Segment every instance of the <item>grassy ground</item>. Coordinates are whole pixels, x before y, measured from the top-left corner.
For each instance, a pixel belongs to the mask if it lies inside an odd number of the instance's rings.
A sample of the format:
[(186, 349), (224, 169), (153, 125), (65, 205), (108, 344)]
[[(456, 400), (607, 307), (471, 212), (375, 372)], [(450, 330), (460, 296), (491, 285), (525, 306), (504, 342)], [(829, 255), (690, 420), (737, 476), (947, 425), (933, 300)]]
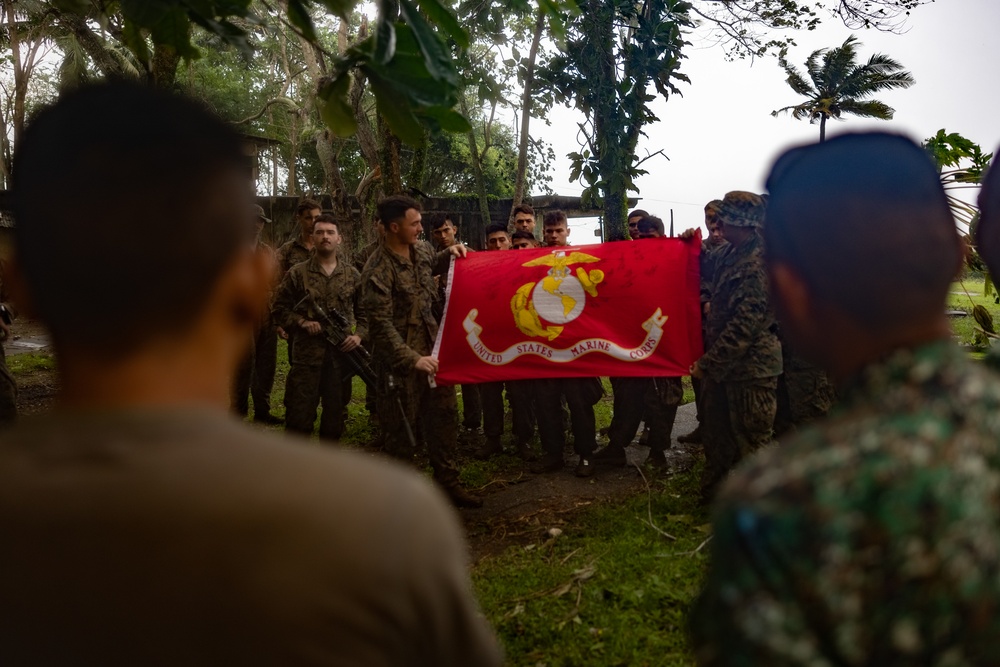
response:
[[(982, 279), (970, 278), (954, 283), (948, 301), (948, 308), (970, 312), (975, 305), (983, 305), (993, 317), (998, 331), (1000, 331), (1000, 304), (995, 303), (996, 297), (995, 291), (989, 296), (984, 296), (984, 283)], [(953, 330), (959, 342), (965, 345), (974, 346), (976, 342), (976, 322), (971, 316), (965, 317), (954, 317), (950, 318)]]
[(482, 560), (473, 570), (474, 587), (485, 613), (498, 632), (511, 665), (539, 666), (602, 665), (693, 665), (687, 645), (685, 615), (704, 575), (709, 524), (703, 511), (697, 507), (697, 469), (660, 482), (654, 482), (650, 492), (618, 502), (601, 505), (575, 515), (560, 526), (540, 531), (541, 537), (532, 544), (512, 546), (499, 556)]

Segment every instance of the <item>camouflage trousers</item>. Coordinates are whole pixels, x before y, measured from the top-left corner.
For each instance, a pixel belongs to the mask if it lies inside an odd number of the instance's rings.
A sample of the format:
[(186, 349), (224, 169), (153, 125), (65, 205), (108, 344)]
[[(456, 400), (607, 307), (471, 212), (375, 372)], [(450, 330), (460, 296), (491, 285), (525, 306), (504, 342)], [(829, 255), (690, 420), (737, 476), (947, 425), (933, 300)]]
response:
[(651, 392), (653, 387), (651, 378), (646, 377), (610, 377), (613, 395), (613, 407), (612, 420), (608, 429), (609, 446), (615, 448), (623, 448), (629, 445), (634, 437), (643, 418), (646, 407), (646, 397)]
[(17, 387), (14, 379), (8, 369), (6, 364), (5, 353), (0, 343), (0, 425), (6, 424), (15, 421), (17, 414), (16, 404), (17, 392)]
[[(505, 411), (504, 394), (504, 382), (491, 382), (477, 385), (482, 411), (483, 433), (488, 438), (500, 438), (503, 432)], [(467, 386), (463, 386), (463, 396), (465, 393)]]
[(533, 380), (506, 381), (507, 399), (510, 403), (512, 415), (512, 434), (518, 439), (527, 442), (531, 440), (536, 430), (536, 419), (534, 405), (535, 392)]
[(645, 397), (645, 409), (646, 421), (650, 428), (648, 443), (651, 452), (663, 452), (670, 448), (673, 424), (675, 420), (678, 407), (683, 399), (683, 387), (681, 378), (677, 377), (652, 378), (650, 390)]
[(787, 368), (779, 378), (777, 388), (777, 412), (775, 422), (775, 436), (779, 437), (794, 429), (814, 421), (826, 415), (836, 400), (836, 391), (823, 371), (815, 368)]
[(463, 402), (463, 413), (462, 426), (467, 429), (478, 429), (482, 423), (483, 419), (483, 409), (480, 392), (481, 385), (476, 384), (461, 385), (461, 390)]
[(714, 496), (718, 486), (728, 473), (742, 459), (773, 441), (773, 429), (777, 406), (776, 392), (777, 377), (719, 383), (706, 378), (702, 380), (705, 413), (704, 418), (705, 433), (703, 438), (706, 462), (701, 481), (703, 499), (708, 499)]
[(343, 379), (346, 371), (342, 368), (343, 362), (334, 351), (329, 350), (321, 363), (306, 363), (298, 362), (292, 365), (287, 378), (284, 400), (286, 411), (286, 430), (308, 435), (312, 434), (318, 406), (322, 403), (319, 432), (321, 438), (335, 440), (342, 436), (344, 428), (344, 408), (346, 404)]
[(380, 373), (381, 385), (377, 394), (377, 408), (384, 437), (385, 451), (393, 457), (412, 462), (416, 452), (407, 432), (407, 421), (418, 446), (423, 439), (436, 481), (446, 488), (458, 485), (458, 473), (454, 460), (457, 441), (457, 397), (453, 386), (430, 387), (427, 376), (415, 370), (403, 377), (393, 376), (393, 387), (389, 386), (389, 374)]
[(535, 390), (539, 433), (543, 450), (547, 456), (561, 456), (565, 445), (565, 434), (562, 409), (562, 400), (564, 396), (569, 409), (571, 429), (576, 453), (583, 457), (589, 457), (596, 447), (596, 419), (593, 407), (603, 394), (603, 389), (598, 378), (560, 378), (535, 380)]
[(276, 369), (277, 347), (277, 334), (276, 327), (268, 323), (255, 334), (248, 356), (237, 370), (231, 401), (231, 409), (245, 416), (249, 410), (249, 402), (252, 397), (255, 415), (265, 415), (271, 413), (270, 396), (273, 387)]

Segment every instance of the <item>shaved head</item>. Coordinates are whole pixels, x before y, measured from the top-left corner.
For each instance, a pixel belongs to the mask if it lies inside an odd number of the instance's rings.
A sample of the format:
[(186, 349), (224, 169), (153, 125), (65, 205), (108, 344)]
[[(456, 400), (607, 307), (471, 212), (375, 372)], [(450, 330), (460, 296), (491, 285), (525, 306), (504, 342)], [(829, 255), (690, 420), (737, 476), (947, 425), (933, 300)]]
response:
[(844, 135), (824, 143), (793, 149), (778, 158), (767, 181), (770, 196), (764, 232), (769, 263), (786, 265), (799, 275), (816, 299), (836, 307), (868, 329), (893, 329), (940, 316), (961, 256), (960, 243), (937, 170), (926, 153), (909, 139), (884, 133)]

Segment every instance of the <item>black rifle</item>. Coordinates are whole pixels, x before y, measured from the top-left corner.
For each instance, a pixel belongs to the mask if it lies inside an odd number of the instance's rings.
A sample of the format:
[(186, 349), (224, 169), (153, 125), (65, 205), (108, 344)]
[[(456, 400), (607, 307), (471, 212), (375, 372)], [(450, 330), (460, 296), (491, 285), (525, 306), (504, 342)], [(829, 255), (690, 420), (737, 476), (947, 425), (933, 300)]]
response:
[[(339, 350), (344, 341), (351, 333), (350, 323), (343, 314), (335, 309), (328, 312), (318, 304), (310, 294), (306, 298), (309, 302), (311, 310), (315, 312), (321, 320), (324, 335), (329, 343)], [(361, 378), (370, 389), (377, 392), (377, 376), (371, 366), (371, 356), (363, 346), (359, 345), (358, 347), (343, 353), (354, 372)]]
[[(328, 312), (317, 303), (311, 292), (296, 305), (296, 310), (307, 301), (310, 308), (320, 319), (327, 342), (339, 350), (344, 341), (351, 333), (350, 324), (344, 315), (335, 309)], [(377, 376), (371, 365), (372, 361), (370, 353), (361, 345), (348, 352), (342, 352), (354, 371), (365, 383), (371, 391), (378, 393)], [(412, 447), (416, 450), (416, 441), (399, 394), (399, 384), (392, 374), (387, 374), (387, 389), (398, 407), (407, 438)]]

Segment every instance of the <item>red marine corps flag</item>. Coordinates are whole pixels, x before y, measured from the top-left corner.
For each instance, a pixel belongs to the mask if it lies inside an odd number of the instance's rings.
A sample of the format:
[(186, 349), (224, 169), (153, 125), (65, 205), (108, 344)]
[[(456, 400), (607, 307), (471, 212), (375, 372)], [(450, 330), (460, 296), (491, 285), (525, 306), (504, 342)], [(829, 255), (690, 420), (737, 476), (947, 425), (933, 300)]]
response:
[(568, 246), (470, 253), (466, 258), (453, 260), (448, 278), (446, 307), (433, 352), (440, 359), (436, 383), (449, 384), (555, 377), (634, 376), (684, 376), (702, 353), (699, 270), (700, 239), (659, 238), (576, 247)]

